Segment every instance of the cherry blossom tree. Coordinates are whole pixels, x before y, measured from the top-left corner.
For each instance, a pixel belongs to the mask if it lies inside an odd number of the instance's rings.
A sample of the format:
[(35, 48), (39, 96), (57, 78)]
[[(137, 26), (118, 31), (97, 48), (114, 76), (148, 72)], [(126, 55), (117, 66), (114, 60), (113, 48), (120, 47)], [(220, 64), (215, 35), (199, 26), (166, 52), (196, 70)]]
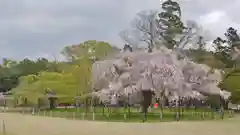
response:
[(131, 104), (140, 103), (142, 106), (142, 110), (144, 113), (146, 119), (147, 109), (151, 103), (154, 94), (157, 98), (160, 98), (163, 92), (167, 91), (175, 94), (175, 97), (189, 97), (202, 99), (206, 96), (213, 95), (218, 95), (227, 98), (226, 96), (218, 86), (221, 81), (222, 76), (220, 71), (212, 69), (206, 65), (200, 64), (195, 63), (186, 57), (179, 59), (180, 54), (176, 49), (170, 50), (163, 48), (150, 53), (140, 51), (134, 52), (122, 52), (117, 56), (111, 59), (106, 60), (97, 62), (93, 64), (93, 83), (93, 87), (96, 91), (92, 95), (99, 97), (100, 100), (107, 104), (116, 104), (120, 101), (127, 102), (131, 102)]

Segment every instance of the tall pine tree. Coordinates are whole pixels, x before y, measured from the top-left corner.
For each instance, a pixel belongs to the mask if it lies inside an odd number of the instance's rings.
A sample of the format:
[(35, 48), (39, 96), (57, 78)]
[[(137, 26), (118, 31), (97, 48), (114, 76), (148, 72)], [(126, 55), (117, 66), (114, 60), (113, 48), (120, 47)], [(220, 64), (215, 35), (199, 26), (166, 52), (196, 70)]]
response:
[(168, 0), (162, 3), (162, 8), (164, 11), (158, 14), (158, 15), (160, 19), (158, 20), (159, 26), (159, 27), (161, 30), (161, 37), (163, 40), (167, 48), (172, 49), (177, 43), (176, 38), (177, 40), (177, 35), (181, 34), (182, 33), (184, 29), (184, 25), (182, 21), (181, 20), (181, 10), (180, 6), (177, 2), (170, 0)]
[(231, 27), (230, 26), (224, 34), (226, 38), (226, 40), (223, 40), (223, 39), (219, 37), (214, 40), (213, 43), (215, 47), (215, 57), (224, 63), (225, 63), (227, 68), (235, 67), (237, 63), (236, 63), (239, 59), (239, 55), (240, 54), (236, 53), (236, 48), (239, 49), (240, 47), (240, 38), (238, 32), (237, 34), (237, 30)]

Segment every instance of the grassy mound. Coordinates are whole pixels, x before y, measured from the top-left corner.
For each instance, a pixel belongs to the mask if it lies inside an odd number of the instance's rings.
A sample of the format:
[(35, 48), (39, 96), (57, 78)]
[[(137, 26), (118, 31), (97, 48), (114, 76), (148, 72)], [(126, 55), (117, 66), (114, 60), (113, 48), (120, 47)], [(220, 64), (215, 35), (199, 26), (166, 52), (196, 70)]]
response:
[(81, 83), (75, 78), (73, 74), (69, 73), (61, 73), (47, 72), (43, 72), (36, 76), (37, 75), (26, 76), (22, 77), (20, 85), (16, 88), (12, 90), (13, 93), (15, 97), (19, 97), (20, 96), (25, 97), (29, 100), (28, 101), (33, 103), (37, 103), (38, 98), (40, 98), (44, 97), (45, 90), (48, 88), (55, 92), (57, 96), (61, 100), (65, 100), (60, 102), (69, 102), (78, 94), (86, 89), (87, 84)]

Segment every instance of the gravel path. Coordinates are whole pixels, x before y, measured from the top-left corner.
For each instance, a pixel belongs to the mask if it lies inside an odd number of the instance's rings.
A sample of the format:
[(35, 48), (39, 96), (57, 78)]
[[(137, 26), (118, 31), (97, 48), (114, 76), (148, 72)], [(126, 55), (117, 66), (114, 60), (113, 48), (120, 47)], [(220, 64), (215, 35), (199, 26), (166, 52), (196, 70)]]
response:
[[(36, 116), (25, 115), (9, 113), (0, 113), (0, 121), (5, 120), (6, 129), (7, 133), (11, 135), (147, 135), (151, 133), (151, 135), (239, 135), (240, 119), (239, 117), (235, 118), (232, 120), (215, 121), (195, 122), (175, 122), (153, 123), (126, 123), (104, 122), (92, 122), (88, 121), (68, 120), (60, 118), (55, 118)], [(1, 125), (0, 123), (2, 131), (2, 122)]]

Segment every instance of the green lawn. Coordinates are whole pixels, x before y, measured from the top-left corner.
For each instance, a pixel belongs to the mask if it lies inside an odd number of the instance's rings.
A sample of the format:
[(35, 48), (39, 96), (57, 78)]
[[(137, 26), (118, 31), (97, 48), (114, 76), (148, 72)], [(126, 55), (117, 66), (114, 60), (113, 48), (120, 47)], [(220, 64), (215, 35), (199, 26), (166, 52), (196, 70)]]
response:
[[(120, 122), (139, 122), (143, 120), (144, 116), (140, 111), (139, 109), (135, 108), (128, 108), (124, 109), (123, 107), (115, 108), (111, 108), (97, 107), (95, 108), (88, 108), (90, 109), (82, 108), (59, 108), (52, 110), (46, 110), (34, 111), (29, 108), (28, 110), (25, 109), (24, 111), (20, 109), (16, 110), (15, 111), (10, 109), (6, 110), (6, 112), (20, 112), (26, 114), (36, 115), (40, 116), (57, 117), (72, 119), (98, 121)], [(223, 115), (219, 112), (217, 112), (207, 108), (197, 109), (182, 109), (179, 111), (176, 109), (168, 109), (166, 108), (161, 111), (161, 109), (156, 109), (152, 108), (150, 112), (149, 110), (147, 121), (150, 122), (155, 122), (178, 121), (176, 120), (183, 121), (189, 121), (218, 120), (222, 120), (222, 116), (225, 120), (226, 118), (233, 117), (234, 113), (231, 111), (225, 111)]]
[[(143, 118), (143, 114), (139, 112), (139, 110), (135, 108), (126, 108), (128, 109), (120, 108), (101, 108), (99, 107), (94, 109), (78, 108), (60, 108), (52, 110), (47, 110), (41, 111), (35, 114), (36, 115), (41, 115), (55, 117), (61, 117), (73, 119), (92, 120), (102, 121), (125, 122), (137, 122), (142, 121)], [(222, 114), (219, 112), (213, 112), (212, 110), (206, 109), (198, 109), (196, 110), (192, 109), (188, 109), (180, 110), (180, 114), (176, 109), (163, 109), (163, 112), (159, 109), (151, 109), (151, 112), (148, 113), (148, 122), (171, 121), (176, 121), (178, 117), (177, 118), (177, 113), (180, 121), (189, 121), (210, 120), (218, 120), (222, 119)], [(225, 111), (223, 117), (226, 118), (232, 117), (232, 113), (228, 111)]]

